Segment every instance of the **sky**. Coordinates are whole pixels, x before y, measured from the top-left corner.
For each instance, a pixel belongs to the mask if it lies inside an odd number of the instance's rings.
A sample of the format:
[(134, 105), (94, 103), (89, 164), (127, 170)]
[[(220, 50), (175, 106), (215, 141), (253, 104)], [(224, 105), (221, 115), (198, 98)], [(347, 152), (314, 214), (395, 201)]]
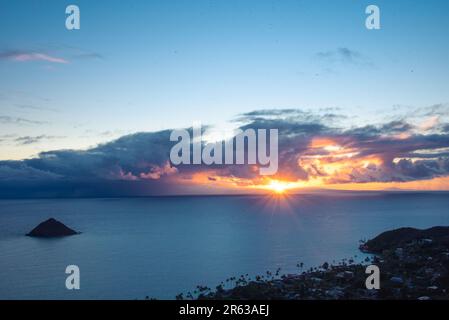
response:
[[(204, 187), (215, 184), (217, 192), (279, 184), (284, 188), (311, 187), (382, 189), (403, 188), (434, 190), (449, 189), (448, 149), (449, 83), (448, 1), (415, 1), (348, 0), (218, 1), (14, 1), (0, 0), (0, 189), (16, 190), (11, 195), (35, 189), (54, 190), (60, 181), (75, 181), (80, 195), (97, 194), (101, 189), (119, 195), (126, 189), (141, 194), (153, 193), (155, 189), (181, 193), (210, 192)], [(173, 168), (167, 163), (168, 141), (160, 141), (171, 129), (191, 127), (196, 121), (222, 130), (251, 124), (255, 127), (281, 126), (280, 147), (283, 172), (269, 181), (243, 173), (244, 167), (232, 173), (226, 168), (211, 172), (211, 168)], [(78, 4), (81, 14), (81, 30), (67, 30), (65, 9), (68, 4)], [(365, 9), (370, 3), (380, 7), (381, 30), (367, 30)], [(116, 144), (124, 145), (135, 156), (111, 151)], [(173, 186), (180, 176), (187, 186), (176, 192)], [(303, 144), (292, 156), (284, 154), (299, 143)], [(81, 166), (72, 172), (73, 164)], [(132, 183), (133, 188), (121, 186)]]

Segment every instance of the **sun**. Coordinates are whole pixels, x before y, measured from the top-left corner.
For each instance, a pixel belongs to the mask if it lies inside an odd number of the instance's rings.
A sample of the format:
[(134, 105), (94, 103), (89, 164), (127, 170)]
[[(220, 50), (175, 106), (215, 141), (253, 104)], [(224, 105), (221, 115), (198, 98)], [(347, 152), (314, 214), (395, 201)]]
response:
[(283, 194), (289, 187), (288, 183), (283, 182), (275, 180), (273, 180), (267, 185), (267, 189), (271, 190), (276, 193), (279, 194)]
[(302, 183), (295, 181), (297, 182), (279, 180), (275, 179), (268, 179), (263, 183), (259, 184), (253, 187), (263, 190), (268, 191), (273, 194), (279, 195), (283, 195), (286, 194), (289, 190), (293, 190), (301, 188), (303, 186)]

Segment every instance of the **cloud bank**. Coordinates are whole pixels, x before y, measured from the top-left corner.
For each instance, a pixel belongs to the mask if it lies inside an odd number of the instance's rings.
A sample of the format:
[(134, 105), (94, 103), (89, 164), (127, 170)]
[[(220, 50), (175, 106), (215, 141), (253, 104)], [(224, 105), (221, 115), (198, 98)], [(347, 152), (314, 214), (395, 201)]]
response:
[[(406, 117), (388, 122), (357, 127), (337, 126), (338, 120), (346, 118), (336, 110), (328, 109), (313, 112), (296, 109), (286, 109), (258, 110), (240, 115), (235, 119), (241, 129), (279, 129), (279, 170), (275, 176), (261, 177), (255, 165), (183, 165), (175, 167), (169, 162), (169, 151), (175, 143), (169, 140), (171, 130), (131, 134), (87, 150), (62, 150), (42, 152), (36, 158), (19, 161), (0, 161), (0, 191), (3, 197), (52, 196), (130, 196), (208, 192), (211, 186), (225, 192), (260, 186), (269, 183), (270, 179), (299, 183), (305, 186), (323, 187), (333, 185), (419, 181), (449, 176), (449, 125), (441, 115), (440, 106), (423, 118), (420, 124)], [(17, 142), (33, 143), (33, 137), (26, 137)], [(428, 119), (437, 116), (438, 121)]]

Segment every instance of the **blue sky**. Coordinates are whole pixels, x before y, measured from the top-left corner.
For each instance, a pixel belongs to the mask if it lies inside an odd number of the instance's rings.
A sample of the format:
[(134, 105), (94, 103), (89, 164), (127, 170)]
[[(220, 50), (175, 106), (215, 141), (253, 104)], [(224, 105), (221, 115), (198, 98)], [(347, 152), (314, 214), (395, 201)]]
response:
[[(223, 127), (238, 114), (266, 108), (297, 108), (315, 111), (333, 107), (350, 116), (347, 126), (380, 122), (393, 115), (398, 106), (402, 106), (401, 112), (449, 102), (449, 43), (447, 39), (449, 28), (449, 3), (445, 1), (358, 1), (352, 0), (330, 1), (143, 1), (2, 1), (0, 7), (0, 159), (18, 159), (31, 157), (44, 150), (71, 148), (86, 148), (130, 133), (190, 126), (194, 120)], [(81, 30), (69, 31), (65, 29), (65, 6), (76, 3), (81, 9)], [(381, 8), (381, 30), (367, 30), (364, 25), (366, 7), (374, 3)], [(60, 63), (38, 59), (31, 61), (14, 61), (10, 53), (37, 53), (68, 61)]]

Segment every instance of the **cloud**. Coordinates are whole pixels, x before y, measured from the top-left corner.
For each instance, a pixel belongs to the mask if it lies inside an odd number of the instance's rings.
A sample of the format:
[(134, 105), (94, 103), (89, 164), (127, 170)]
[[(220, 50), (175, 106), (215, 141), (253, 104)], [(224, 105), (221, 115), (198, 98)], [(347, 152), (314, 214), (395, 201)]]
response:
[(436, 104), (426, 107), (417, 109), (416, 112), (424, 115), (425, 116), (449, 116), (449, 104), (445, 104), (441, 103), (442, 104)]
[(341, 47), (334, 50), (324, 51), (316, 53), (316, 58), (328, 64), (334, 65), (335, 64), (349, 64), (363, 66), (372, 66), (372, 63), (368, 57), (357, 51), (346, 47)]
[(428, 131), (438, 127), (439, 123), (440, 120), (438, 116), (430, 116), (421, 123), (419, 127), (422, 131)]
[(22, 162), (16, 161), (18, 162), (8, 162), (7, 165), (0, 163), (0, 181), (4, 182), (21, 180), (25, 180), (30, 181), (30, 180), (37, 181), (47, 181), (62, 178), (59, 175), (49, 172), (44, 171), (28, 166)]
[(63, 52), (67, 55), (65, 56), (69, 56), (73, 59), (85, 60), (94, 59), (94, 60), (99, 59), (101, 60), (105, 58), (102, 54), (89, 50), (84, 49), (86, 48), (81, 48), (76, 46), (59, 43), (50, 43), (52, 44), (47, 44), (47, 49), (49, 49), (53, 52)]
[(441, 126), (441, 128), (442, 132), (447, 133), (449, 133), (449, 124), (445, 124)]
[[(443, 129), (437, 132), (423, 131), (415, 125), (405, 120), (399, 120), (359, 127), (336, 127), (332, 119), (341, 116), (334, 110), (324, 109), (316, 112), (293, 109), (265, 109), (243, 114), (237, 117), (241, 129), (279, 129), (279, 169), (276, 175), (270, 178), (307, 184), (320, 183), (318, 185), (379, 182), (406, 182), (449, 176), (449, 124), (444, 122), (437, 123)], [(262, 184), (267, 182), (252, 165), (188, 165), (172, 166), (169, 161), (169, 152), (174, 143), (169, 140), (171, 129), (157, 132), (144, 132), (127, 135), (87, 150), (61, 150), (42, 152), (35, 158), (18, 161), (1, 161), (0, 191), (13, 196), (15, 191), (24, 194), (42, 194), (44, 189), (47, 194), (86, 195), (94, 196), (105, 195), (138, 195), (188, 193), (196, 187), (202, 193), (209, 186), (214, 185), (232, 188)], [(33, 143), (51, 137), (43, 135), (34, 137), (17, 137), (17, 143)]]
[(7, 51), (0, 52), (0, 59), (12, 60), (17, 62), (38, 61), (42, 61), (54, 63), (65, 64), (69, 63), (69, 61), (65, 59), (40, 52), (11, 50)]
[(80, 53), (73, 56), (74, 59), (87, 60), (94, 59), (98, 59), (103, 60), (104, 58), (104, 56), (98, 53), (92, 52), (82, 52), (84, 53)]
[[(35, 50), (5, 50), (0, 52), (0, 60), (8, 60), (16, 62), (42, 61), (57, 64), (67, 64), (71, 62), (70, 60), (103, 60), (105, 58), (102, 54), (95, 52), (86, 50), (73, 46), (57, 44), (51, 44), (43, 48), (39, 48)], [(62, 57), (60, 56), (70, 57), (70, 59)], [(52, 54), (47, 53), (52, 51)]]
[(294, 125), (294, 124), (331, 123), (347, 118), (346, 116), (335, 112), (339, 108), (324, 108), (313, 111), (301, 109), (263, 109), (242, 114), (235, 118), (234, 122), (246, 123), (257, 122), (264, 122), (277, 119), (284, 123), (289, 122)]
[(39, 125), (42, 124), (46, 124), (49, 122), (43, 121), (31, 120), (24, 118), (18, 117), (4, 116), (0, 116), (0, 123), (5, 124), (20, 124), (18, 125), (27, 124)]
[(25, 136), (17, 137), (14, 141), (18, 143), (20, 145), (28, 145), (38, 143), (42, 141), (43, 140), (47, 140), (60, 139), (65, 137), (60, 136), (40, 135), (38, 136)]
[(57, 112), (58, 110), (54, 108), (38, 106), (33, 105), (29, 104), (15, 104), (15, 108), (16, 107), (20, 109), (23, 109), (41, 111), (46, 111)]

